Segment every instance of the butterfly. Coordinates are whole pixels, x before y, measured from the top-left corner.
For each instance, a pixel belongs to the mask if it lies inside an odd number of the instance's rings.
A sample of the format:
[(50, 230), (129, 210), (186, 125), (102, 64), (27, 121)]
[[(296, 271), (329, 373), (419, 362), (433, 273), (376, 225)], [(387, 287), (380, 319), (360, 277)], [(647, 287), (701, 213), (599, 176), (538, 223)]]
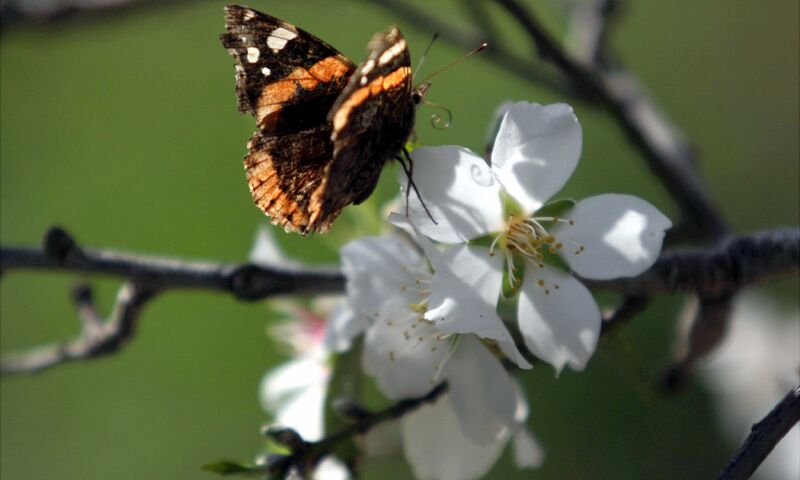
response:
[(384, 163), (397, 157), (410, 176), (410, 157), (399, 157), (413, 128), (416, 107), (420, 104), (430, 84), (413, 85), (407, 43), (397, 27), (375, 34), (369, 43), (367, 58), (358, 66), (322, 40), (287, 22), (243, 6), (229, 4), (225, 7), (226, 31), (220, 37), (223, 45), (236, 60), (235, 75), (239, 111), (255, 116), (258, 129), (248, 142), (244, 165), (253, 201), (277, 226), (306, 235), (311, 232), (325, 233), (345, 206), (364, 202), (374, 190)]

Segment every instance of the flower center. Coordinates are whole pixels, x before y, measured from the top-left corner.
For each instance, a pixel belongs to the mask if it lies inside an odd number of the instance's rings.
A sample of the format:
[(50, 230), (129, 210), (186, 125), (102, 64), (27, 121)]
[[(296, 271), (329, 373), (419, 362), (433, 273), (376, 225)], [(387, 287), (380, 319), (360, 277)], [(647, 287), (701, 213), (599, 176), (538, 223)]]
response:
[[(521, 215), (514, 215), (509, 218), (503, 231), (495, 238), (490, 247), (490, 254), (495, 256), (495, 248), (500, 247), (505, 255), (509, 276), (509, 280), (512, 286), (517, 286), (516, 269), (514, 265), (514, 258), (517, 257), (528, 263), (544, 269), (545, 254), (557, 254), (566, 246), (547, 230), (543, 223), (566, 223), (570, 225), (575, 225), (573, 220), (556, 217), (528, 217)], [(586, 247), (577, 244), (575, 253), (579, 255)]]

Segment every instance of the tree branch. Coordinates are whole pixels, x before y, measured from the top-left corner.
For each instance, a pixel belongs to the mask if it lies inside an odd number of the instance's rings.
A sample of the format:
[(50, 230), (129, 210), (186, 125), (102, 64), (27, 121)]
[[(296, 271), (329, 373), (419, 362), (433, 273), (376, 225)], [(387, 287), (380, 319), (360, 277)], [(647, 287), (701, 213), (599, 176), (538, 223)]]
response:
[(268, 428), (265, 434), (291, 451), (289, 455), (271, 455), (263, 462), (254, 467), (245, 467), (232, 462), (221, 462), (207, 466), (205, 469), (224, 474), (267, 474), (271, 478), (295, 478), (295, 476), (305, 478), (314, 468), (320, 459), (334, 452), (340, 443), (357, 435), (364, 435), (380, 424), (400, 418), (427, 403), (433, 402), (447, 392), (448, 388), (447, 382), (439, 384), (426, 394), (416, 398), (401, 400), (380, 411), (373, 413), (359, 407), (352, 424), (317, 441), (307, 443), (294, 430), (282, 428)]
[(0, 246), (0, 273), (16, 270), (38, 270), (98, 274), (124, 278), (127, 282), (119, 291), (114, 308), (105, 322), (98, 316), (89, 287), (82, 286), (76, 289), (73, 296), (82, 324), (81, 335), (72, 341), (41, 347), (4, 358), (0, 363), (0, 376), (23, 373), (36, 373), (53, 366), (71, 361), (90, 359), (118, 351), (133, 337), (142, 306), (158, 293), (173, 289), (201, 289), (231, 294), (242, 300), (256, 300), (282, 294), (305, 295), (341, 292), (344, 288), (344, 279), (338, 269), (306, 269), (276, 268), (249, 264), (233, 265), (205, 262), (188, 262), (164, 258), (148, 257), (102, 250), (91, 250), (80, 247), (71, 235), (59, 227), (53, 227), (45, 234), (42, 249)]
[(277, 295), (310, 295), (341, 292), (344, 287), (344, 278), (336, 268), (300, 269), (269, 267), (252, 264), (231, 264), (181, 261), (167, 258), (149, 257), (103, 250), (82, 249), (70, 234), (60, 227), (52, 227), (46, 234), (41, 249), (0, 246), (0, 273), (18, 269), (55, 271), (99, 274), (122, 278), (157, 290), (180, 289), (199, 289), (229, 293), (242, 300), (257, 300)]
[(598, 100), (617, 121), (632, 143), (644, 156), (650, 168), (671, 194), (683, 213), (684, 219), (700, 237), (718, 239), (725, 235), (729, 229), (718, 208), (706, 193), (706, 188), (697, 171), (694, 151), (677, 130), (655, 106), (633, 75), (619, 67), (603, 69), (585, 65), (565, 52), (544, 28), (538, 18), (516, 0), (494, 0), (502, 7), (524, 28), (531, 38), (541, 57), (555, 65), (584, 95)]
[(737, 480), (750, 478), (775, 446), (800, 419), (800, 385), (797, 385), (760, 421), (753, 426), (747, 438), (728, 464), (717, 477), (718, 480)]
[(0, 375), (24, 373), (35, 373), (55, 365), (72, 361), (89, 359), (113, 353), (122, 348), (135, 334), (143, 305), (157, 294), (158, 290), (127, 282), (118, 292), (115, 305), (108, 319), (104, 323), (97, 314), (90, 289), (85, 286), (79, 286), (74, 293), (74, 299), (82, 321), (82, 330), (79, 337), (71, 341), (37, 348), (33, 350), (4, 358), (0, 364)]
[(715, 247), (665, 250), (650, 269), (637, 277), (616, 279), (604, 281), (584, 280), (589, 287), (619, 290), (627, 295), (648, 296), (665, 292), (680, 292), (695, 293), (701, 296), (718, 297), (755, 283), (763, 282), (778, 276), (795, 275), (800, 272), (800, 228), (787, 228), (765, 231), (748, 235), (732, 235)]
[(148, 8), (162, 8), (167, 4), (189, 3), (194, 0), (171, 0), (167, 1), (145, 0), (52, 0), (35, 2), (20, 0), (4, 0), (0, 6), (0, 17), (2, 25), (5, 28), (16, 23), (30, 22), (53, 23), (69, 20), (79, 17), (94, 19), (111, 16), (117, 16), (137, 10), (142, 10)]
[[(124, 278), (129, 284), (120, 291), (115, 309), (107, 322), (101, 323), (90, 300), (76, 301), (85, 329), (81, 337), (64, 345), (51, 346), (18, 355), (2, 363), (0, 374), (35, 372), (63, 362), (95, 357), (119, 349), (133, 332), (126, 329), (133, 324), (141, 306), (158, 292), (174, 289), (200, 289), (230, 294), (242, 300), (255, 300), (277, 295), (306, 295), (343, 292), (345, 279), (337, 269), (274, 268), (248, 264), (235, 265), (206, 262), (193, 262), (81, 248), (70, 234), (55, 226), (46, 233), (42, 249), (0, 246), (0, 271), (37, 270), (100, 274)], [(678, 249), (664, 252), (651, 269), (638, 277), (605, 281), (583, 280), (589, 287), (622, 291), (626, 299), (618, 309), (609, 316), (603, 328), (605, 333), (641, 311), (656, 293), (680, 291), (697, 294), (701, 297), (721, 298), (747, 285), (782, 275), (797, 274), (800, 269), (800, 229), (785, 229), (731, 237), (718, 247), (709, 249)], [(86, 334), (95, 330), (100, 331), (98, 335)]]
[(607, 52), (608, 35), (612, 21), (620, 9), (620, 0), (592, 0), (579, 2), (573, 5), (570, 12), (565, 43), (577, 60), (586, 65), (608, 66)]

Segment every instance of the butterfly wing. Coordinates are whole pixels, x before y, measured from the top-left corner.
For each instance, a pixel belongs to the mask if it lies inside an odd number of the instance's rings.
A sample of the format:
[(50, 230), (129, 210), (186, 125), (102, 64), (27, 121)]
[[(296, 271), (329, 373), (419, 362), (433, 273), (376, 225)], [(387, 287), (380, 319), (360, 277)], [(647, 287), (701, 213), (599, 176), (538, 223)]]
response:
[(374, 189), (385, 161), (395, 156), (403, 147), (413, 127), (415, 108), (411, 96), (412, 91), (410, 57), (405, 40), (397, 27), (391, 27), (388, 31), (374, 35), (368, 46), (369, 56), (350, 77), (345, 87), (333, 105), (328, 116), (332, 129), (330, 137), (333, 147), (333, 161), (326, 166), (322, 182), (312, 195), (311, 201), (312, 211), (311, 228), (325, 228), (345, 206), (351, 203), (358, 204), (367, 198)]
[(221, 35), (221, 41), (236, 61), (236, 88), (239, 112), (252, 114), (256, 118), (258, 130), (250, 140), (244, 163), (253, 200), (275, 223), (287, 229), (306, 234), (311, 228), (311, 196), (323, 182), (328, 166), (333, 161), (333, 146), (330, 141), (331, 127), (327, 119), (328, 112), (345, 87), (356, 66), (325, 42), (289, 23), (246, 7), (231, 5), (226, 6), (226, 32)]

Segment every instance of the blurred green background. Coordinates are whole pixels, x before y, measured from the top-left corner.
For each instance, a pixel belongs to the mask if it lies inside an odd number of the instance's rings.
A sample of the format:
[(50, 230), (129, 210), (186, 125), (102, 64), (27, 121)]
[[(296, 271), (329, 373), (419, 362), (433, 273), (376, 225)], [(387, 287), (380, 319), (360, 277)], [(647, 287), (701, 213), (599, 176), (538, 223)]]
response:
[[(217, 39), (223, 28), (222, 2), (180, 3), (101, 18), (68, 20), (57, 25), (18, 24), (4, 28), (0, 42), (0, 239), (3, 244), (36, 245), (49, 225), (63, 225), (85, 245), (197, 259), (245, 261), (262, 214), (250, 202), (241, 162), (254, 120), (236, 114), (232, 63)], [(4, 479), (69, 479), (214, 478), (199, 466), (220, 458), (248, 459), (263, 450), (257, 427), (268, 419), (257, 403), (257, 385), (265, 371), (283, 358), (264, 333), (273, 316), (265, 303), (245, 304), (219, 294), (172, 292), (147, 305), (137, 337), (121, 354), (91, 362), (65, 365), (34, 376), (1, 379), (0, 475)], [(798, 2), (781, 0), (754, 2), (716, 0), (703, 2), (630, 2), (611, 39), (623, 58), (700, 151), (709, 186), (729, 218), (742, 232), (798, 222)], [(536, 478), (709, 478), (726, 462), (734, 447), (722, 439), (708, 394), (698, 381), (680, 396), (662, 397), (655, 385), (668, 359), (680, 298), (662, 298), (614, 339), (604, 340), (585, 373), (565, 372), (557, 381), (548, 367), (523, 376), (531, 405), (530, 425), (547, 449), (547, 460)], [(585, 130), (584, 153), (566, 193), (578, 198), (607, 190), (642, 195), (674, 217), (675, 208), (608, 115), (510, 75), (479, 56), (436, 78), (428, 98), (452, 110), (453, 124), (448, 130), (433, 130), (427, 118), (437, 110), (422, 108), (416, 132), (424, 145), (458, 143), (480, 152), (494, 110), (506, 99), (573, 103)], [(78, 279), (70, 275), (12, 273), (0, 282), (0, 350), (3, 354), (76, 335), (79, 326), (67, 290)], [(255, 1), (251, 6), (298, 24), (360, 62), (372, 33), (398, 22), (416, 59), (431, 37), (367, 1), (306, 1)], [(394, 167), (385, 170), (378, 196), (362, 207), (349, 208), (327, 238), (277, 234), (285, 250), (310, 262), (336, 262), (338, 246), (360, 233), (374, 232), (375, 225), (358, 220), (395, 192)], [(414, 2), (428, 12), (459, 25), (468, 22), (457, 2)], [(425, 63), (428, 72), (464, 53), (440, 41)], [(92, 277), (104, 313), (110, 306), (119, 282)], [(366, 478), (407, 478), (407, 468), (374, 464)], [(535, 4), (557, 31), (563, 25), (553, 2)], [(489, 478), (528, 478), (509, 467), (508, 453)], [(529, 53), (529, 43), (499, 15), (518, 52)], [(786, 302), (796, 302), (797, 282), (791, 281), (772, 291)]]

